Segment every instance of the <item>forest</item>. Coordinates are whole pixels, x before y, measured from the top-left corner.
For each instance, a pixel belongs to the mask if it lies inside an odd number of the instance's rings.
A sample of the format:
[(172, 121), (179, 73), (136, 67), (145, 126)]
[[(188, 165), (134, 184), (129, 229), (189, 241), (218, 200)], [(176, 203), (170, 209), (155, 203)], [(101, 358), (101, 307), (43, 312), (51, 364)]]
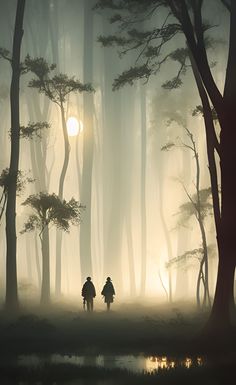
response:
[(0, 135), (1, 139), (0, 164), (0, 379), (5, 384), (147, 384), (202, 383), (212, 385), (233, 383), (236, 354), (235, 265), (236, 176), (233, 170), (236, 163), (236, 133), (234, 127), (236, 100), (236, 1), (229, 0), (0, 0)]

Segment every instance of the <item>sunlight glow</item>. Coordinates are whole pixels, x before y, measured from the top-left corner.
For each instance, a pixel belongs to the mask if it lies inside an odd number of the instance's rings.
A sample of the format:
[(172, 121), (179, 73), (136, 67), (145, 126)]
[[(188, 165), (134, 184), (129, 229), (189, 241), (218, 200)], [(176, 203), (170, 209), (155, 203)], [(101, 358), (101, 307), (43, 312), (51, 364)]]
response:
[(202, 366), (203, 365), (203, 361), (201, 357), (197, 357), (196, 362), (195, 360), (194, 362), (192, 358), (187, 357), (182, 360), (182, 358), (179, 362), (178, 360), (173, 360), (173, 358), (168, 359), (167, 357), (149, 356), (151, 357), (146, 358), (146, 371), (150, 373), (163, 369), (172, 369), (178, 366), (184, 367), (188, 370), (194, 363), (198, 366)]
[(76, 117), (72, 117), (72, 116), (67, 119), (67, 127), (68, 135), (71, 136), (77, 136), (83, 129), (83, 125), (81, 121), (78, 121)]

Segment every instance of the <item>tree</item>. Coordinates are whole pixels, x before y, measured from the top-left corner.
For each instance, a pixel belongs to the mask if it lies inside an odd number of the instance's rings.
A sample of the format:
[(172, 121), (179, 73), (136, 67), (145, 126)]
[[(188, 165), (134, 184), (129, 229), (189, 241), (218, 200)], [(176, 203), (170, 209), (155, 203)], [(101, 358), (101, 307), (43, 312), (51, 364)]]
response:
[(16, 261), (17, 255), (16, 219), (16, 201), (17, 181), (19, 161), (20, 139), (20, 123), (19, 100), (19, 89), (21, 69), (20, 57), (22, 37), (23, 37), (23, 23), (25, 4), (25, 0), (18, 0), (17, 3), (15, 26), (13, 40), (13, 49), (11, 59), (9, 56), (9, 52), (1, 49), (0, 56), (3, 57), (6, 55), (6, 59), (10, 61), (12, 68), (12, 75), (10, 91), (11, 121), (11, 147), (9, 173), (9, 180), (7, 193), (6, 214), (6, 294), (5, 305), (7, 309), (14, 310), (18, 308), (17, 274), (17, 265)]
[[(26, 66), (36, 75), (36, 79), (32, 79), (29, 83), (29, 87), (35, 88), (39, 90), (39, 92), (44, 94), (53, 102), (58, 105), (60, 109), (64, 143), (64, 159), (60, 177), (58, 195), (60, 199), (63, 199), (64, 182), (69, 162), (70, 150), (70, 146), (66, 124), (65, 104), (70, 93), (75, 92), (94, 92), (94, 89), (90, 83), (83, 84), (78, 80), (74, 79), (74, 77), (69, 77), (65, 74), (57, 74), (51, 77), (50, 78), (51, 73), (56, 67), (54, 64), (50, 65), (42, 58), (33, 59), (28, 56), (26, 59)], [(55, 289), (56, 295), (60, 296), (61, 292), (61, 246), (62, 242), (61, 233), (57, 232), (56, 247), (56, 268)]]
[(42, 274), (41, 297), (41, 305), (48, 305), (50, 302), (50, 274), (49, 229), (49, 225), (54, 225), (60, 230), (69, 231), (70, 224), (77, 225), (80, 223), (80, 215), (83, 207), (73, 198), (69, 201), (61, 200), (60, 197), (55, 194), (50, 194), (42, 192), (38, 194), (29, 196), (21, 205), (30, 206), (35, 213), (30, 215), (27, 222), (25, 223), (24, 228), (20, 233), (23, 233), (37, 229), (39, 232), (39, 237), (41, 242), (42, 260)]
[[(208, 253), (206, 232), (204, 222), (207, 215), (212, 209), (212, 205), (209, 201), (209, 197), (211, 197), (211, 188), (200, 189), (201, 174), (200, 176), (201, 171), (200, 167), (199, 156), (193, 135), (190, 131), (184, 124), (181, 118), (175, 113), (171, 120), (167, 123), (170, 123), (173, 119), (183, 127), (188, 139), (188, 142), (182, 141), (179, 137), (176, 143), (170, 142), (163, 146), (161, 150), (168, 151), (174, 147), (178, 147), (190, 150), (193, 154), (195, 161), (196, 174), (195, 175), (195, 194), (191, 195), (182, 182), (182, 185), (189, 201), (180, 206), (180, 213), (182, 217), (179, 222), (182, 226), (193, 216), (195, 217), (199, 226), (201, 237), (203, 254), (199, 270), (197, 288), (197, 303), (200, 308), (200, 284), (202, 280), (204, 290), (203, 303), (204, 306), (211, 304), (209, 291), (208, 274)], [(204, 268), (204, 275), (203, 272), (203, 266)]]
[[(111, 1), (101, 0), (97, 2), (97, 9), (109, 8), (114, 12), (111, 21), (119, 24), (120, 28), (117, 35), (98, 38), (106, 46), (117, 45), (121, 47), (123, 53), (133, 50), (138, 50), (139, 59), (143, 60), (141, 65), (137, 65), (124, 72), (114, 81), (113, 88), (117, 89), (125, 84), (132, 84), (137, 79), (143, 78), (147, 81), (151, 75), (156, 75), (164, 63), (174, 55), (177, 51), (166, 53), (165, 49), (170, 41), (178, 35), (183, 34), (186, 40), (194, 75), (203, 107), (207, 142), (207, 150), (212, 188), (214, 216), (219, 260), (216, 287), (213, 305), (208, 323), (208, 332), (228, 332), (231, 326), (230, 311), (234, 299), (233, 294), (234, 277), (236, 261), (234, 234), (234, 222), (236, 215), (236, 205), (235, 201), (236, 189), (236, 177), (232, 172), (232, 168), (236, 162), (236, 154), (235, 150), (236, 134), (233, 123), (236, 98), (236, 79), (234, 70), (236, 63), (236, 5), (235, 1), (218, 0), (217, 5), (227, 8), (230, 17), (229, 46), (224, 88), (222, 93), (215, 82), (207, 56), (206, 32), (210, 28), (203, 21), (203, 11), (204, 0), (177, 1), (173, 0), (133, 0)], [(209, 108), (211, 102), (218, 117), (221, 130), (219, 144), (217, 138)], [(154, 27), (141, 32), (133, 27), (141, 20), (148, 20), (152, 17)], [(180, 76), (186, 68), (185, 55), (177, 75), (172, 79), (170, 87), (182, 85)], [(215, 152), (220, 156), (221, 204), (219, 204), (218, 186), (215, 159)], [(161, 24), (155, 17), (161, 13)]]
[[(0, 223), (3, 216), (7, 201), (8, 195), (9, 186), (11, 182), (11, 177), (9, 172), (9, 168), (3, 169), (0, 175), (0, 186), (2, 190), (0, 198), (0, 206), (1, 204), (0, 211)], [(25, 173), (20, 170), (19, 169), (17, 173), (16, 188), (16, 195), (20, 195), (24, 189), (26, 184), (28, 183), (35, 182), (32, 178), (27, 176), (26, 173)]]
[[(198, 248), (196, 249), (188, 250), (181, 255), (176, 256), (178, 257), (173, 258), (166, 263), (166, 268), (169, 269), (173, 266), (177, 267), (179, 269), (183, 269), (186, 271), (190, 266), (191, 261), (195, 259), (199, 262), (199, 271), (197, 279), (196, 292), (196, 298), (198, 307), (200, 308), (201, 304), (200, 291), (201, 285), (201, 281), (203, 285), (203, 299), (202, 304), (205, 299), (206, 295), (206, 284), (204, 275), (203, 270), (204, 252), (203, 248)], [(210, 246), (211, 247), (207, 247), (207, 252), (208, 254), (212, 253), (214, 249)]]

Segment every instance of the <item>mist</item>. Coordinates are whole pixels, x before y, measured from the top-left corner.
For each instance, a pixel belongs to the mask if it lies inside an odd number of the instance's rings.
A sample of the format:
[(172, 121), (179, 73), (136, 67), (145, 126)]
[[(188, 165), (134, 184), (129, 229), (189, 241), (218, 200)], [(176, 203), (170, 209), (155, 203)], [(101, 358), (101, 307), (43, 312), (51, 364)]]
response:
[[(48, 342), (41, 346), (43, 351), (70, 353), (62, 345), (67, 343), (71, 351), (78, 349), (82, 355), (93, 345), (95, 356), (106, 350), (121, 354), (146, 352), (150, 356), (169, 350), (171, 338), (184, 341), (182, 351), (175, 346), (175, 354), (187, 354), (191, 338), (201, 331), (213, 318), (219, 320), (219, 309), (224, 301), (220, 282), (227, 282), (226, 274), (221, 280), (219, 260), (225, 259), (224, 239), (228, 242), (227, 229), (232, 228), (230, 205), (223, 205), (229, 198), (228, 191), (235, 186), (228, 181), (227, 145), (222, 136), (228, 130), (223, 128), (231, 117), (224, 118), (223, 111), (230, 111), (220, 102), (234, 93), (227, 92), (230, 76), (230, 15), (234, 2), (210, 1), (201, 3), (202, 24), (207, 63), (211, 76), (204, 69), (197, 52), (200, 46), (196, 24), (194, 2), (188, 5), (189, 20), (194, 26), (195, 47), (188, 38), (188, 29), (184, 29), (179, 6), (159, 5), (148, 14), (152, 2), (113, 1), (109, 2), (90, 0), (8, 0), (0, 0), (0, 115), (1, 119), (0, 186), (1, 199), (0, 246), (0, 297), (4, 328), (11, 321), (22, 344), (26, 325), (40, 327), (44, 316), (50, 326), (42, 327), (42, 338), (47, 341), (50, 327), (65, 333), (62, 343), (54, 336), (51, 351)], [(235, 277), (233, 264), (228, 297), (224, 329), (232, 313)], [(96, 293), (90, 301), (83, 292), (84, 283), (93, 283)], [(15, 140), (19, 154), (13, 183), (11, 178)], [(15, 211), (10, 211), (12, 182), (15, 186)], [(109, 281), (115, 291), (108, 295), (101, 293)], [(149, 33), (160, 25), (154, 39), (163, 39), (160, 47)], [(150, 335), (139, 339), (141, 328), (146, 332), (151, 324)], [(102, 331), (104, 327), (114, 342), (113, 350), (109, 346), (109, 337)], [(21, 22), (15, 17), (23, 3)], [(195, 344), (191, 353), (202, 350), (202, 345)], [(16, 65), (17, 38), (20, 62)], [(113, 333), (125, 332), (120, 341)], [(20, 348), (13, 348), (15, 354), (26, 353)], [(156, 334), (155, 321), (162, 331)], [(137, 327), (130, 338), (128, 330)], [(188, 323), (192, 326), (185, 334), (185, 327)], [(39, 347), (32, 331), (32, 341)], [(231, 244), (226, 250), (233, 255)], [(166, 342), (157, 347), (161, 339)], [(77, 337), (77, 325), (81, 334)], [(29, 342), (28, 351), (33, 351)], [(127, 323), (122, 330), (124, 319)]]

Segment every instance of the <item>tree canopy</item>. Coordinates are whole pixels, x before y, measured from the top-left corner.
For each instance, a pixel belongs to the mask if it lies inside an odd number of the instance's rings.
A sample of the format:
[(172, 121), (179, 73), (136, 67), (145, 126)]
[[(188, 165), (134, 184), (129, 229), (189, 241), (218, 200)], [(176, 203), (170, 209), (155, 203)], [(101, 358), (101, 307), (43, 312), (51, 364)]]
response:
[(77, 225), (80, 223), (81, 215), (81, 211), (85, 208), (80, 203), (73, 198), (68, 201), (60, 199), (56, 194), (52, 194), (41, 192), (38, 194), (34, 194), (29, 196), (22, 204), (24, 206), (29, 206), (33, 209), (34, 213), (30, 215), (27, 221), (24, 226), (22, 233), (30, 231), (37, 229), (41, 232), (44, 230), (45, 226), (54, 225), (59, 229), (65, 231), (69, 231), (70, 224)]

